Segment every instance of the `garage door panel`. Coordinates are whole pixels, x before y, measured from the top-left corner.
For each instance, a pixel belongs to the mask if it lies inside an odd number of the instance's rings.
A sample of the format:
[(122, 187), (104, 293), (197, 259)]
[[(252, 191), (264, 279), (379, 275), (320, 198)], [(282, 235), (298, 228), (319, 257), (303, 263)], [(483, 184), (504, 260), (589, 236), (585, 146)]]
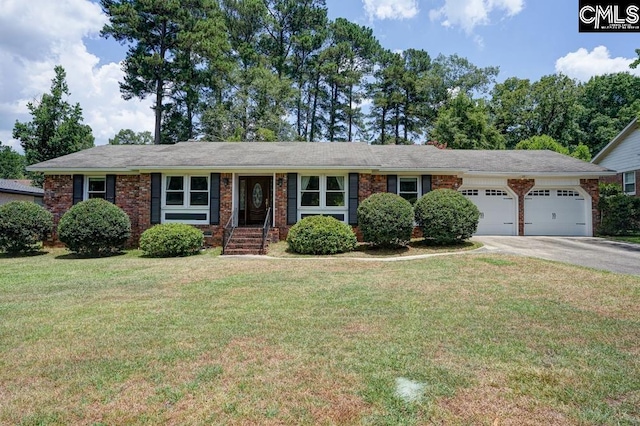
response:
[(490, 189), (483, 188), (479, 189), (465, 189), (460, 191), (464, 195), (477, 206), (480, 212), (480, 217), (477, 231), (474, 235), (516, 235), (516, 200), (505, 189)]
[(588, 235), (585, 203), (589, 201), (578, 192), (572, 189), (535, 189), (525, 196), (525, 235), (555, 235), (559, 236)]

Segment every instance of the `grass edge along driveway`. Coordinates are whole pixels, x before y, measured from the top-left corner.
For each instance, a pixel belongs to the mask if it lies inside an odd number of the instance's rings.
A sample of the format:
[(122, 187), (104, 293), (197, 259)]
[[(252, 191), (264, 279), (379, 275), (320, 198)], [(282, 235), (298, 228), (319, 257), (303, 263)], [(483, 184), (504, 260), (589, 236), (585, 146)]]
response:
[(473, 253), (397, 263), (360, 262), (348, 259), (297, 262), (293, 260), (227, 259), (206, 254), (180, 259), (145, 259), (136, 252), (105, 259), (71, 259), (60, 250), (41, 256), (0, 259), (0, 424), (482, 424), (637, 424), (640, 420), (640, 279), (535, 259)]

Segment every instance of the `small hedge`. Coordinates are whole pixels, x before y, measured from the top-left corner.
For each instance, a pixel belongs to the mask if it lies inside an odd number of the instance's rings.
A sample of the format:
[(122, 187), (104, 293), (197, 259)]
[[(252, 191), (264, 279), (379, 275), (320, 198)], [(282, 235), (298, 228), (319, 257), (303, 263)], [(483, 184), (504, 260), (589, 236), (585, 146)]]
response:
[(28, 252), (38, 251), (40, 247), (40, 243), (51, 233), (53, 226), (53, 218), (51, 213), (42, 207), (32, 202), (20, 201), (14, 201), (0, 206), (0, 250), (13, 254)]
[(193, 255), (198, 253), (204, 244), (204, 237), (203, 232), (196, 228), (186, 224), (170, 223), (168, 224), (155, 225), (142, 233), (140, 240), (140, 248), (147, 255), (153, 257), (177, 257)]
[(94, 256), (102, 256), (117, 253), (123, 249), (131, 234), (131, 225), (128, 215), (121, 209), (115, 205), (103, 199), (89, 199), (73, 206), (63, 215), (58, 225), (58, 239), (65, 244), (70, 251), (83, 255)]
[(287, 238), (287, 242), (291, 251), (302, 254), (333, 254), (351, 251), (355, 249), (357, 242), (355, 234), (350, 226), (332, 217), (326, 216), (311, 216), (302, 219), (290, 228)]
[(601, 221), (597, 231), (601, 235), (636, 235), (640, 234), (640, 198), (619, 193), (621, 194), (602, 197), (599, 201), (599, 206), (601, 217)]
[(391, 248), (405, 245), (409, 243), (414, 226), (414, 213), (411, 203), (398, 195), (390, 193), (377, 193), (370, 196), (360, 204), (357, 211), (359, 228), (362, 233), (364, 241), (383, 248)]
[(479, 219), (479, 211), (474, 204), (461, 194), (456, 191), (447, 189), (438, 189), (430, 192), (419, 199), (414, 206), (416, 223), (421, 227), (426, 240), (440, 245), (453, 244), (459, 244), (472, 236), (476, 231)]

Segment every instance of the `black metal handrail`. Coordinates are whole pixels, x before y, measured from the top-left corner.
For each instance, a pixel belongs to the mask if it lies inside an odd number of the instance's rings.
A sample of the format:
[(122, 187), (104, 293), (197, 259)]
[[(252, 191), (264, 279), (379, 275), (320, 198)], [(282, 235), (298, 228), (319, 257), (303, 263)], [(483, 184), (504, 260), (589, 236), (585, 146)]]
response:
[(261, 250), (264, 251), (269, 231), (271, 227), (271, 207), (268, 208), (263, 228)]
[(224, 254), (226, 250), (227, 246), (230, 241), (237, 224), (238, 209), (236, 208), (224, 227), (223, 234), (223, 246), (222, 253)]

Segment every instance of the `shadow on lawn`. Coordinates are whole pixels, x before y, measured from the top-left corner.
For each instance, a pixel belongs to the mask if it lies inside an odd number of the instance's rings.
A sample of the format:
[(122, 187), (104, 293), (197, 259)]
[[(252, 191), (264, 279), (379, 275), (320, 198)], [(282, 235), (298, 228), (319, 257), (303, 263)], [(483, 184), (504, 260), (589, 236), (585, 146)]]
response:
[(82, 254), (74, 253), (70, 253), (59, 255), (54, 258), (57, 260), (74, 260), (91, 259), (108, 258), (121, 256), (126, 255), (126, 251), (120, 251), (118, 252), (108, 253), (97, 255)]
[(21, 252), (19, 253), (0, 253), (0, 259), (25, 258), (32, 257), (41, 256), (45, 255), (49, 253), (48, 251), (38, 250), (40, 251)]

